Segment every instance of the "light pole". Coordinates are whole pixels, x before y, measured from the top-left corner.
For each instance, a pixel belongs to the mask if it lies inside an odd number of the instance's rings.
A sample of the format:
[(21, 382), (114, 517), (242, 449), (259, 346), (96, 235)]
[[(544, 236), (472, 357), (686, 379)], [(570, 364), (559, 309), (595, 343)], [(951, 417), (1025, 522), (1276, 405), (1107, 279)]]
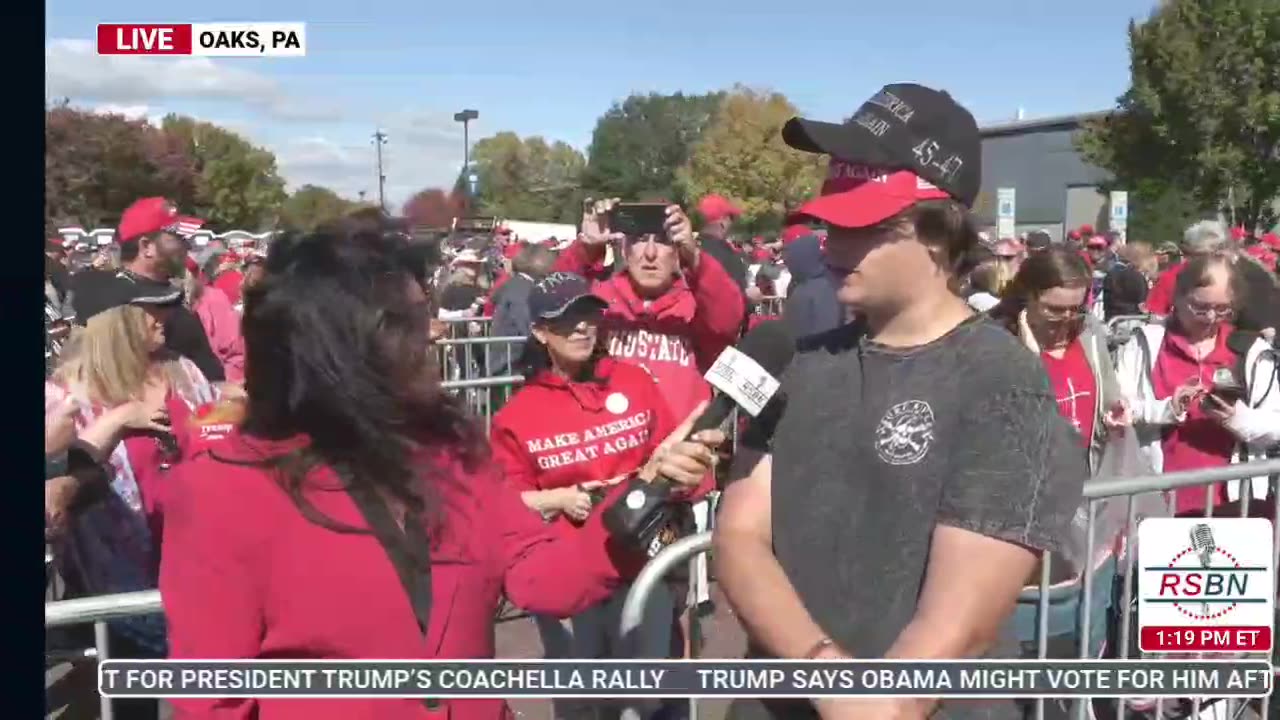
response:
[(378, 180), (378, 192), (379, 206), (386, 213), (385, 192), (385, 176), (383, 169), (382, 148), (387, 142), (387, 136), (379, 129), (374, 133), (372, 141), (376, 150), (376, 156)]
[(463, 168), (465, 188), (463, 208), (465, 213), (469, 208), (471, 189), (471, 170), (469, 164), (469, 122), (478, 119), (478, 111), (473, 109), (466, 109), (454, 114), (454, 120), (463, 124), (464, 134), (464, 163)]

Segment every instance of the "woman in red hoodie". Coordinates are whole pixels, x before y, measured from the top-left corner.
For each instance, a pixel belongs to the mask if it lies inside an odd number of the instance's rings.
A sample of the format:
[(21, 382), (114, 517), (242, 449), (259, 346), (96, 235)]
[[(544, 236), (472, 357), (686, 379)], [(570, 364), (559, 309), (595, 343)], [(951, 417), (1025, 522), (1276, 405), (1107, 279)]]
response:
[[(496, 473), (482, 435), (459, 401), (441, 390), (426, 331), (432, 313), (426, 294), (399, 252), (403, 238), (366, 229), (282, 238), (272, 246), (262, 281), (245, 290), (246, 400), (238, 427), (175, 470), (166, 512), (160, 579), (173, 658), (373, 659), (491, 658), (495, 652), (493, 620), (501, 595), (534, 612), (568, 616), (596, 604), (616, 588), (618, 572), (606, 549), (606, 533), (598, 517), (590, 517), (579, 534), (558, 535), (522, 504), (519, 494)], [(185, 698), (172, 701), (182, 718), (226, 718), (272, 720), (499, 720), (510, 716), (502, 699), (399, 699)], [(672, 474), (685, 461), (677, 446), (661, 470)]]
[[(623, 479), (634, 473), (651, 482), (669, 446), (676, 448), (675, 462), (664, 465), (663, 476), (679, 485), (685, 500), (694, 500), (711, 489), (709, 468), (717, 459), (714, 450), (725, 438), (719, 430), (699, 432), (692, 442), (677, 442), (686, 434), (694, 416), (673, 431), (670, 412), (652, 375), (645, 369), (609, 358), (599, 328), (607, 303), (592, 295), (587, 279), (568, 273), (553, 273), (535, 285), (529, 301), (533, 327), (521, 364), (528, 381), (494, 418), (491, 437), (495, 455), (531, 512), (539, 514), (562, 537), (578, 537), (590, 533), (588, 521), (602, 512), (594, 507), (611, 502), (624, 488)], [(539, 617), (539, 627), (548, 658), (668, 657), (671, 651), (674, 598), (666, 591), (657, 592), (646, 606), (646, 617), (630, 647), (621, 648), (616, 633), (628, 587), (622, 586), (610, 597), (576, 615), (563, 627), (555, 618)], [(644, 553), (609, 540), (606, 547), (622, 580), (633, 579), (646, 560)], [(592, 703), (557, 703), (557, 717), (590, 714)]]

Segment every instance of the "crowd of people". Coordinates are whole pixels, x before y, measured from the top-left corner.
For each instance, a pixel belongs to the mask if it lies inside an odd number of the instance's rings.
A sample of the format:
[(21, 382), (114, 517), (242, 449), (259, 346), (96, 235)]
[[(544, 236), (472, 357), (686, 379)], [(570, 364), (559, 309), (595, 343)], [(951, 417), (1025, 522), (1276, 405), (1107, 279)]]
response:
[[(1154, 472), (1209, 468), (1274, 454), (1280, 443), (1280, 388), (1275, 335), (1280, 307), (1275, 234), (1244, 235), (1210, 219), (1189, 227), (1178, 245), (1078, 228), (1057, 241), (1047, 233), (988, 239), (970, 215), (980, 185), (980, 142), (972, 116), (942, 91), (903, 83), (884, 87), (846, 126), (795, 118), (782, 136), (796, 150), (832, 156), (827, 183), (775, 238), (734, 233), (738, 207), (718, 194), (702, 198), (692, 212), (671, 204), (662, 232), (626, 236), (609, 227), (616, 199), (587, 200), (577, 239), (528, 242), (504, 236), (417, 235), (397, 219), (366, 210), (308, 233), (280, 232), (268, 247), (190, 247), (183, 236), (201, 225), (162, 198), (142, 198), (123, 212), (112, 248), (83, 259), (57, 240), (46, 243), (46, 529), (55, 564), (73, 596), (161, 588), (165, 612), (110, 623), (113, 657), (238, 658), (462, 658), (494, 655), (494, 615), (503, 598), (534, 615), (548, 658), (689, 657), (690, 615), (709, 601), (706, 559), (652, 597), (635, 638), (617, 637), (622, 599), (642, 566), (670, 538), (715, 527), (716, 578), (749, 635), (752, 657), (1016, 657), (1007, 621), (1043, 550), (1063, 555), (1084, 484), (1112, 440), (1132, 430)], [(755, 323), (777, 317), (798, 343), (776, 399), (746, 426), (689, 432), (713, 393), (702, 374)], [(500, 718), (501, 700), (183, 699), (173, 701), (182, 717), (293, 718)], [(519, 353), (483, 367), (485, 375), (523, 378), (486, 430), (442, 384), (436, 344), (453, 324), (489, 317), (492, 336), (526, 338)], [(927, 718), (934, 701), (736, 702), (733, 717)], [(666, 486), (670, 533), (635, 537), (609, 531), (601, 515), (638, 483)], [(1224, 513), (1275, 491), (1266, 478), (1176, 493), (1170, 514)], [(1012, 705), (947, 706), (952, 716), (1013, 717)], [(557, 703), (560, 718), (599, 717), (607, 702)], [(117, 717), (155, 717), (156, 701), (118, 701)], [(681, 702), (648, 706), (650, 716), (681, 717)]]

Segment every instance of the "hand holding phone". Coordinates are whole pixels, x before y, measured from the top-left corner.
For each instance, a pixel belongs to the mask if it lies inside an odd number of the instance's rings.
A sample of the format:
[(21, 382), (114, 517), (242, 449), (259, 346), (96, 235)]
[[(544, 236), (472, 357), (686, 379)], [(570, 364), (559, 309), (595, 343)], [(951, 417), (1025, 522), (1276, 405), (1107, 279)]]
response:
[(653, 234), (666, 238), (667, 203), (620, 203), (613, 206), (609, 212), (609, 227), (612, 232), (620, 233), (629, 237), (636, 237)]

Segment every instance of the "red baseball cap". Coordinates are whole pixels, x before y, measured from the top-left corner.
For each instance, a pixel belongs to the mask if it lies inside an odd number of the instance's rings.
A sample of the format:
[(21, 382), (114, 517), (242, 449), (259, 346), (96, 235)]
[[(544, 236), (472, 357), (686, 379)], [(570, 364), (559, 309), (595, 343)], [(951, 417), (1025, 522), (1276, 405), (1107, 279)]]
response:
[(1088, 239), (1087, 244), (1086, 242), (1087, 247), (1104, 248), (1108, 246), (1108, 242), (1106, 238), (1100, 235), (1096, 235)]
[(1280, 236), (1275, 233), (1271, 233), (1270, 232), (1262, 235), (1260, 239), (1261, 243), (1275, 249), (1280, 250)]
[(192, 217), (179, 215), (174, 204), (162, 197), (151, 197), (137, 200), (122, 213), (115, 241), (120, 243), (129, 242), (148, 234), (163, 231), (169, 231), (181, 236), (191, 235), (203, 226), (204, 220)]
[(829, 164), (828, 176), (822, 187), (821, 196), (804, 204), (797, 210), (797, 214), (814, 218), (838, 227), (859, 228), (875, 225), (921, 201), (951, 198), (949, 194), (908, 170), (890, 170), (871, 167), (833, 158)]
[(725, 217), (741, 215), (741, 210), (725, 197), (715, 194), (704, 196), (698, 205), (698, 211), (707, 222), (714, 222)]
[(815, 234), (813, 230), (806, 225), (800, 224), (795, 224), (787, 226), (782, 232), (780, 239), (785, 246), (803, 237)]

